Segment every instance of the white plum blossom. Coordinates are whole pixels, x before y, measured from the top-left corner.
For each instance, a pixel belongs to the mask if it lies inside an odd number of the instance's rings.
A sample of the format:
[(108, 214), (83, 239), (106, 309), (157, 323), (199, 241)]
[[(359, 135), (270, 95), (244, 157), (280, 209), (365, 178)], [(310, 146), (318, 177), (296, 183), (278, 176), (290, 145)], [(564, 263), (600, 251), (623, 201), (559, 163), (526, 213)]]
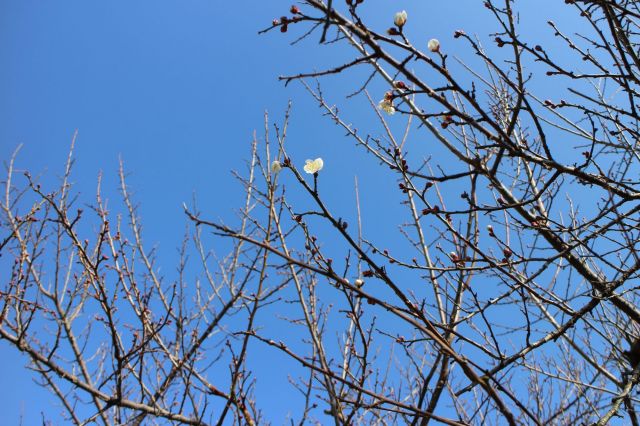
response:
[(432, 52), (438, 52), (440, 48), (440, 41), (434, 38), (428, 41), (428, 49)]
[(403, 10), (403, 11), (395, 13), (394, 20), (395, 25), (399, 27), (403, 27), (405, 25), (408, 16), (406, 11)]
[(364, 280), (363, 280), (359, 278), (355, 280), (354, 283), (356, 287), (361, 288), (364, 284)]
[(378, 103), (378, 108), (380, 109), (389, 115), (393, 115), (396, 111), (396, 110), (391, 100), (385, 98)]
[(322, 158), (317, 158), (314, 160), (307, 159), (303, 168), (306, 173), (310, 174), (314, 174), (320, 171), (323, 167), (323, 162)]
[(272, 172), (277, 174), (278, 173), (283, 169), (282, 164), (277, 160), (276, 160), (272, 162), (271, 166), (271, 170)]

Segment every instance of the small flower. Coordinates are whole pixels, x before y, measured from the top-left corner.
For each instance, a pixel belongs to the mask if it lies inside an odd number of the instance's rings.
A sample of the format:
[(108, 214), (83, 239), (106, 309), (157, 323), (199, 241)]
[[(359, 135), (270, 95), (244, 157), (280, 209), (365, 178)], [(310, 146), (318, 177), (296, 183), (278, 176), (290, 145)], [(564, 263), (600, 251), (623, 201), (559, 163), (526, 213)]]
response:
[(428, 41), (428, 49), (432, 52), (438, 52), (440, 49), (440, 42), (436, 39), (432, 39)]
[(406, 11), (403, 10), (403, 11), (395, 13), (394, 20), (395, 25), (399, 27), (403, 27), (405, 25), (408, 16)]
[(396, 111), (396, 110), (391, 100), (385, 98), (379, 102), (378, 107), (386, 113), (390, 115), (393, 115)]
[(313, 160), (308, 159), (306, 160), (304, 168), (303, 168), (306, 173), (310, 174), (314, 174), (320, 171), (323, 167), (323, 162), (322, 158), (315, 158), (317, 159)]
[(277, 174), (278, 173), (283, 169), (282, 164), (278, 161), (276, 160), (272, 162), (271, 166), (271, 170), (272, 172)]
[(357, 288), (361, 288), (364, 284), (364, 280), (363, 280), (359, 278), (355, 280), (354, 283)]

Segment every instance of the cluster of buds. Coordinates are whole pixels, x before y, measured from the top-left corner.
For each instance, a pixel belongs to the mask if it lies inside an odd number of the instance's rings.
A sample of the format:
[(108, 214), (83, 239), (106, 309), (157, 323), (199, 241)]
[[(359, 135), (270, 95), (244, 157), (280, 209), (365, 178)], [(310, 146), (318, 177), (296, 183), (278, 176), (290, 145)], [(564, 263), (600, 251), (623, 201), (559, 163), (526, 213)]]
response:
[(511, 257), (513, 254), (512, 250), (508, 247), (506, 247), (503, 249), (503, 253), (504, 257), (503, 261), (507, 262)]
[(282, 16), (279, 20), (275, 18), (272, 22), (272, 26), (280, 26), (280, 32), (285, 33), (288, 29), (288, 25), (290, 21), (288, 17), (284, 16)]
[[(393, 157), (397, 166), (392, 165), (391, 168), (393, 170), (408, 171), (409, 169), (406, 159), (402, 158), (402, 154), (399, 148), (397, 146), (393, 151)], [(400, 183), (400, 188), (404, 190), (404, 185)]]
[(406, 84), (402, 81), (394, 81), (393, 84), (396, 89), (401, 90), (406, 90), (407, 88)]
[(445, 114), (443, 120), (441, 123), (441, 127), (444, 129), (446, 129), (449, 125), (453, 123), (453, 117), (449, 114)]
[[(279, 20), (275, 18), (272, 22), (272, 26), (280, 26), (280, 32), (285, 33), (288, 29), (288, 24), (296, 22), (300, 19), (295, 17), (291, 18), (286, 16), (282, 16)], [(292, 5), (289, 12), (295, 16), (300, 14), (300, 10), (296, 5)]]
[(440, 209), (438, 205), (434, 205), (434, 206), (430, 208), (426, 208), (422, 210), (422, 214), (425, 215), (431, 214), (431, 213), (435, 214), (440, 212)]
[[(378, 104), (378, 108), (380, 109), (389, 115), (395, 115), (396, 109), (393, 103), (394, 96), (393, 91), (388, 91), (384, 93), (384, 97)], [(396, 90), (400, 93), (408, 88), (406, 84), (402, 81), (394, 81), (393, 86), (394, 90)]]
[(405, 159), (401, 159), (399, 166), (400, 170), (406, 172), (408, 171), (408, 164), (406, 160)]
[(408, 193), (409, 189), (405, 184), (401, 183), (399, 183), (398, 186), (400, 190), (404, 193)]

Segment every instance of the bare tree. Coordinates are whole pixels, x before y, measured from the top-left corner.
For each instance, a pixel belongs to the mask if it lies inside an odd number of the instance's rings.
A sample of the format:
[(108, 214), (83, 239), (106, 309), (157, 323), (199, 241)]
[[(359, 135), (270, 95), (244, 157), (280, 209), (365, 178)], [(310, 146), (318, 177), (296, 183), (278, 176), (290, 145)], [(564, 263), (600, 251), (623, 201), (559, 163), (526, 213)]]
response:
[[(190, 226), (182, 248), (177, 281), (169, 283), (158, 276), (153, 253), (144, 246), (138, 217), (121, 169), (123, 216), (112, 216), (98, 192), (90, 212), (83, 213), (70, 187), (71, 155), (59, 189), (46, 191), (27, 173), (23, 185), (9, 162), (2, 211), (1, 251), (15, 260), (1, 288), (0, 337), (31, 357), (30, 367), (59, 399), (72, 423), (135, 424), (259, 424), (272, 421), (254, 390), (261, 371), (251, 369), (251, 359), (268, 350), (283, 356), (282, 375), (301, 370), (305, 375), (291, 377), (292, 423), (341, 424), (608, 424), (615, 415), (625, 424), (638, 425), (635, 387), (640, 379), (640, 311), (636, 281), (640, 268), (638, 219), (640, 212), (640, 120), (636, 104), (640, 94), (640, 5), (630, 0), (553, 0), (553, 6), (569, 8), (583, 22), (577, 34), (549, 20), (548, 29), (556, 38), (554, 46), (537, 45), (520, 32), (518, 7), (512, 0), (486, 1), (481, 5), (494, 17), (492, 34), (476, 36), (455, 31), (456, 57), (438, 39), (413, 45), (404, 32), (412, 23), (410, 12), (389, 16), (389, 28), (375, 29), (360, 15), (364, 0), (338, 5), (318, 0), (304, 0), (264, 31), (299, 32), (296, 41), (350, 46), (353, 58), (322, 70), (281, 77), (284, 82), (302, 84), (332, 122), (378, 166), (380, 175), (397, 183), (397, 191), (380, 199), (380, 209), (395, 201), (404, 209), (403, 216), (387, 218), (397, 225), (402, 243), (391, 253), (361, 207), (356, 179), (353, 206), (331, 206), (324, 195), (322, 159), (303, 162), (287, 153), (288, 116), (272, 129), (266, 117), (263, 138), (254, 140), (247, 173), (237, 175), (247, 195), (236, 224), (220, 223), (194, 205), (184, 206)], [(322, 76), (347, 73), (365, 66), (370, 72), (359, 87), (344, 93), (369, 103), (379, 120), (366, 131), (350, 122), (321, 90)], [(287, 331), (275, 333), (259, 319), (277, 305)], [(228, 256), (216, 259), (207, 247), (210, 236), (232, 243)], [(541, 96), (545, 83), (563, 88), (554, 99)], [(188, 260), (190, 254), (200, 260), (197, 271)], [(373, 93), (383, 83), (387, 90)]]

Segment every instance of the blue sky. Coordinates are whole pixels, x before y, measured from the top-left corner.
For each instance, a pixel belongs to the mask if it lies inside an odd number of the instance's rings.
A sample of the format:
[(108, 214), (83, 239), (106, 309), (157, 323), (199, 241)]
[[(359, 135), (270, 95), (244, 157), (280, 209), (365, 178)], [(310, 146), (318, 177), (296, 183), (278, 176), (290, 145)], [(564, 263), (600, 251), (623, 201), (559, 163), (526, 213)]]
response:
[[(334, 178), (327, 177), (327, 186), (349, 181), (348, 187), (329, 196), (334, 205), (352, 203), (351, 181), (358, 174), (364, 188), (374, 188), (383, 181), (337, 128), (321, 116), (317, 106), (297, 83), (286, 88), (276, 77), (336, 65), (350, 56), (344, 46), (318, 46), (316, 35), (301, 45), (288, 46), (303, 31), (293, 26), (287, 35), (274, 32), (260, 36), (256, 33), (289, 9), (291, 1), (146, 1), (0, 1), (0, 156), (5, 162), (18, 145), (23, 145), (16, 165), (44, 175), (44, 182), (53, 182), (60, 175), (72, 136), (77, 129), (75, 189), (92, 201), (98, 173), (104, 173), (103, 186), (108, 195), (116, 199), (118, 158), (124, 161), (145, 228), (145, 240), (150, 244), (158, 243), (160, 260), (166, 258), (170, 272), (185, 228), (181, 204), (197, 194), (200, 207), (210, 217), (232, 217), (233, 209), (241, 205), (242, 192), (229, 171), (243, 169), (254, 128), (261, 137), (264, 111), (269, 110), (272, 120), (279, 121), (290, 98), (294, 100), (289, 146), (297, 161), (323, 156), (327, 171), (335, 170)], [(410, 15), (407, 30), (419, 40), (438, 37), (446, 48), (453, 42), (452, 33), (458, 28), (487, 37), (486, 18), (476, 0), (447, 1), (436, 10), (421, 1), (366, 1), (365, 16), (379, 28), (387, 27), (395, 11), (406, 8)], [(5, 424), (15, 424), (22, 413), (26, 425), (37, 423), (40, 411), (51, 414), (56, 412), (47, 393), (32, 384), (31, 374), (21, 367), (26, 360), (0, 342), (0, 378), (13, 386), (0, 386), (0, 406)], [(341, 103), (366, 73), (355, 73), (342, 77), (331, 77), (322, 81), (328, 93)], [(345, 104), (350, 118), (359, 128), (375, 122), (373, 113), (361, 103)], [(531, 9), (522, 27), (548, 41), (547, 30), (542, 31), (543, 8)], [(388, 210), (373, 215), (369, 226), (379, 226), (392, 236), (396, 225), (385, 220)], [(363, 202), (376, 209), (377, 199), (365, 195)]]

